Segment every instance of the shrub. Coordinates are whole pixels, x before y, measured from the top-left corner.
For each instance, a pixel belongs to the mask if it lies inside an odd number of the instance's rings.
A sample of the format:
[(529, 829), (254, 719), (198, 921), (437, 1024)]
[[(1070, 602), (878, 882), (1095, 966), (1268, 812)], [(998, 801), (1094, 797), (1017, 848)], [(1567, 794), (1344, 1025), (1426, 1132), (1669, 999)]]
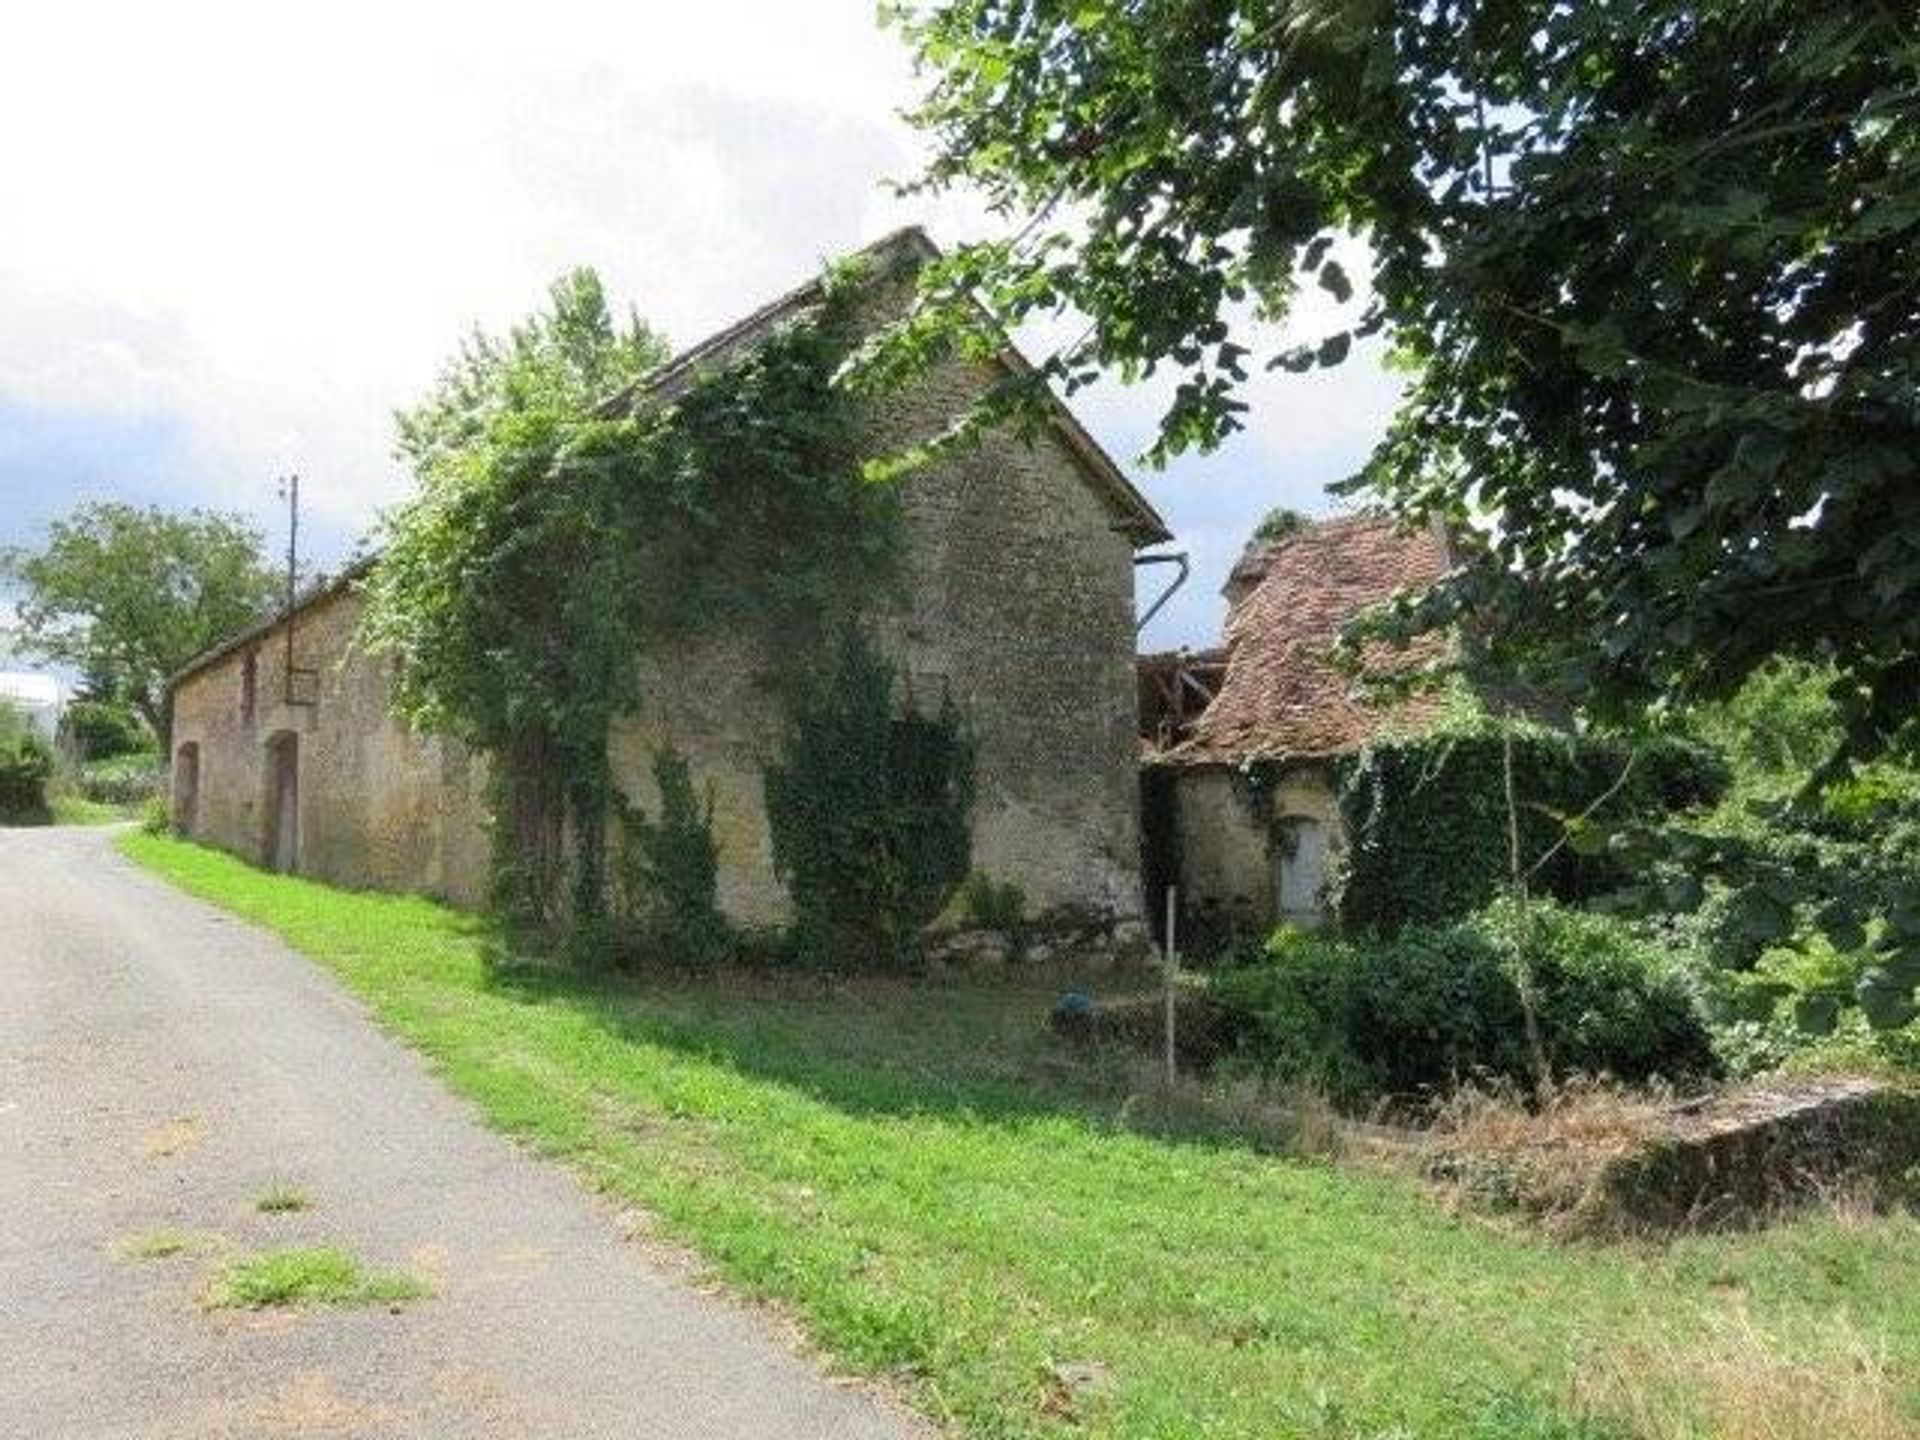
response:
[(168, 836), (174, 834), (174, 828), (170, 805), (166, 797), (160, 794), (154, 794), (141, 804), (137, 818), (142, 832), (154, 836)]
[(158, 756), (150, 751), (135, 751), (100, 760), (88, 761), (80, 767), (77, 778), (77, 789), (83, 798), (97, 803), (125, 807), (138, 807), (161, 792), (162, 770)]
[(54, 757), (46, 743), (10, 708), (0, 705), (0, 823), (45, 823), (51, 818), (47, 797), (47, 786), (54, 770)]
[(70, 703), (62, 714), (60, 724), (61, 737), (73, 754), (83, 761), (96, 761), (151, 750), (155, 742), (151, 730), (130, 705), (118, 700), (81, 699)]
[(1609, 1074), (1625, 1080), (1712, 1070), (1711, 1047), (1684, 978), (1664, 953), (1617, 920), (1535, 900), (1522, 914), (1504, 900), (1450, 924), (1407, 926), (1391, 939), (1348, 938), (1284, 929), (1275, 933), (1261, 962), (1221, 974), (1216, 993), (1249, 1020), (1251, 1059), (1264, 1070), (1321, 1086), (1346, 1101), (1448, 1085), (1469, 1076), (1532, 1078), (1513, 948), (1524, 926), (1543, 1044), (1556, 1073)]
[(982, 872), (973, 871), (959, 891), (960, 906), (968, 922), (975, 927), (1017, 936), (1024, 931), (1027, 918), (1025, 893), (1016, 882), (999, 882)]

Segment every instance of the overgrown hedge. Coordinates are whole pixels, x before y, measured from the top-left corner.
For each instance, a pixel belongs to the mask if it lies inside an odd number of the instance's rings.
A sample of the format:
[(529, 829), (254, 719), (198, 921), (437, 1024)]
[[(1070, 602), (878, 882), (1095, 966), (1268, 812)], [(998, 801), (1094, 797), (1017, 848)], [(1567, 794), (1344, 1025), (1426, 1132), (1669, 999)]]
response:
[[(1502, 735), (1492, 728), (1385, 740), (1372, 745), (1344, 765), (1338, 795), (1348, 843), (1331, 888), (1337, 915), (1348, 930), (1388, 934), (1404, 925), (1445, 921), (1484, 906), (1508, 883), (1511, 873)], [(1710, 802), (1726, 788), (1727, 770), (1711, 750), (1679, 740), (1626, 743), (1528, 727), (1513, 736), (1514, 777), (1523, 864), (1530, 868), (1566, 836), (1565, 819), (1583, 813), (1617, 783), (1619, 788), (1594, 815), (1598, 821), (1638, 818)], [(1616, 860), (1574, 844), (1563, 844), (1529, 881), (1535, 891), (1576, 903), (1617, 888), (1629, 878)]]
[[(1282, 927), (1255, 961), (1220, 974), (1213, 993), (1243, 1022), (1245, 1058), (1272, 1075), (1317, 1086), (1344, 1102), (1439, 1088), (1472, 1077), (1533, 1079), (1515, 962), (1521, 911), (1506, 898), (1449, 924), (1408, 926), (1390, 939), (1311, 933)], [(1685, 977), (1662, 947), (1640, 938), (1621, 920), (1534, 900), (1526, 911), (1525, 943), (1546, 1054), (1557, 1075), (1606, 1073), (1625, 1080), (1707, 1073), (1716, 1066), (1708, 1035)]]

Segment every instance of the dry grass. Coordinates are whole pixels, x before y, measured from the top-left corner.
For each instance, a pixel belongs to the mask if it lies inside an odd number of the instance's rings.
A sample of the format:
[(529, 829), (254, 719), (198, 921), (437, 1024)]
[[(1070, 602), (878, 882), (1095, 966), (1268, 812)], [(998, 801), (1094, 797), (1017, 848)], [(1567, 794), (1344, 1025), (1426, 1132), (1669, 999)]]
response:
[(1616, 1348), (1589, 1364), (1577, 1376), (1575, 1390), (1579, 1409), (1641, 1440), (1920, 1440), (1920, 1431), (1883, 1352), (1842, 1319), (1788, 1342), (1762, 1331), (1749, 1316), (1739, 1315), (1684, 1343), (1640, 1344)]
[(1530, 1105), (1515, 1090), (1466, 1087), (1456, 1092), (1436, 1111), (1424, 1145), (1415, 1152), (1429, 1175), (1447, 1183), (1465, 1198), (1535, 1215), (1556, 1231), (1571, 1233), (1606, 1228), (1604, 1178), (1610, 1163), (1651, 1143), (1665, 1133), (1674, 1095), (1661, 1089), (1629, 1088), (1607, 1079), (1577, 1079), (1564, 1082)]
[(1249, 1143), (1264, 1152), (1312, 1158), (1333, 1158), (1343, 1152), (1345, 1142), (1341, 1119), (1322, 1093), (1297, 1086), (1278, 1087), (1252, 1077), (1205, 1079), (1182, 1073), (1170, 1084), (1161, 1065), (1141, 1060), (1130, 1066), (1128, 1093), (1118, 1115), (1121, 1125), (1140, 1133), (1164, 1137)]

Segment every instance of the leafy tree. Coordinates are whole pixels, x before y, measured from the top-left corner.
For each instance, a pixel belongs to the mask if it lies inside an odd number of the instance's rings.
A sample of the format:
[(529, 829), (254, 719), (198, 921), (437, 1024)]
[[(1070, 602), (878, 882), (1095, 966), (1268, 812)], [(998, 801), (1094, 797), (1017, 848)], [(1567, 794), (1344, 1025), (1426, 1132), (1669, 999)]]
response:
[[(1471, 610), (1536, 648), (1591, 694), (1623, 701), (1725, 694), (1772, 655), (1826, 663), (1852, 754), (1911, 738), (1920, 682), (1920, 27), (1909, 7), (1874, 0), (1137, 0), (905, 0), (890, 7), (930, 82), (916, 118), (938, 144), (921, 186), (978, 185), (1018, 233), (961, 249), (925, 276), (922, 312), (871, 359), (878, 374), (987, 340), (976, 298), (1003, 324), (1070, 306), (1090, 323), (1041, 369), (1071, 391), (1108, 367), (1128, 378), (1172, 366), (1181, 377), (1153, 455), (1213, 446), (1242, 423), (1244, 384), (1258, 365), (1298, 370), (1341, 363), (1358, 340), (1384, 333), (1412, 372), (1406, 403), (1360, 484), (1413, 516), (1477, 522), (1485, 552), (1403, 623), (1425, 623)], [(1306, 285), (1341, 304), (1346, 320), (1305, 347), (1278, 350), (1262, 323), (1283, 317)]]
[[(374, 647), (403, 657), (395, 691), (400, 708), (414, 722), (495, 754), (507, 813), (502, 839), (520, 868), (504, 879), (503, 904), (528, 918), (550, 919), (560, 900), (552, 888), (564, 847), (566, 812), (604, 816), (608, 802), (604, 753), (607, 721), (627, 696), (627, 673), (614, 638), (625, 597), (635, 583), (628, 550), (601, 542), (620, 520), (616, 453), (632, 432), (632, 419), (609, 412), (609, 400), (665, 360), (669, 347), (636, 314), (616, 323), (597, 274), (582, 268), (553, 283), (548, 305), (500, 337), (473, 334), (426, 398), (397, 417), (399, 455), (415, 471), (419, 492), (384, 518), (385, 554), (370, 579), (366, 628)], [(598, 873), (586, 882), (597, 897)]]
[(19, 639), (24, 648), (49, 660), (77, 667), (130, 702), (153, 730), (165, 754), (170, 749), (171, 713), (164, 681), (199, 654), (260, 617), (277, 594), (277, 578), (262, 557), (262, 534), (241, 516), (194, 509), (183, 514), (110, 502), (86, 505), (50, 525), (46, 544), (38, 550), (13, 549), (0, 556), (0, 572), (20, 586)]
[(40, 824), (50, 819), (46, 790), (54, 769), (52, 753), (24, 716), (10, 704), (0, 700), (0, 824)]
[(69, 703), (60, 715), (59, 732), (62, 743), (83, 761), (102, 760), (151, 750), (154, 742), (152, 732), (130, 705), (123, 701), (110, 699), (80, 698)]

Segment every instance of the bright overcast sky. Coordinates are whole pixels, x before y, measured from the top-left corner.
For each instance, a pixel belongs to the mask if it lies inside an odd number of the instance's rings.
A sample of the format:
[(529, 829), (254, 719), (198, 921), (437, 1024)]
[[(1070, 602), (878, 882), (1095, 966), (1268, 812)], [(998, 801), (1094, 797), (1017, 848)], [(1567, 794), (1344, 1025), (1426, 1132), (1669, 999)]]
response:
[[(319, 564), (334, 563), (408, 482), (390, 456), (390, 413), (420, 393), (468, 326), (500, 327), (533, 306), (553, 275), (583, 262), (681, 345), (814, 273), (821, 261), (913, 219), (946, 242), (987, 232), (972, 206), (894, 200), (880, 182), (913, 172), (918, 141), (896, 114), (914, 91), (905, 47), (874, 25), (872, 0), (514, 5), (63, 2), (13, 7), (0, 57), (0, 543), (34, 539), (46, 520), (82, 500), (109, 497), (243, 509), (280, 536), (272, 479), (289, 468), (303, 473)], [(1248, 433), (1216, 455), (1153, 475), (1134, 462), (1151, 433), (1159, 396), (1109, 385), (1074, 402), (1084, 421), (1144, 485), (1196, 562), (1196, 581), (1145, 637), (1148, 645), (1208, 644), (1218, 627), (1217, 588), (1245, 532), (1274, 503), (1326, 510), (1321, 486), (1352, 471), (1381, 432), (1395, 385), (1366, 359), (1328, 375), (1263, 380)]]

